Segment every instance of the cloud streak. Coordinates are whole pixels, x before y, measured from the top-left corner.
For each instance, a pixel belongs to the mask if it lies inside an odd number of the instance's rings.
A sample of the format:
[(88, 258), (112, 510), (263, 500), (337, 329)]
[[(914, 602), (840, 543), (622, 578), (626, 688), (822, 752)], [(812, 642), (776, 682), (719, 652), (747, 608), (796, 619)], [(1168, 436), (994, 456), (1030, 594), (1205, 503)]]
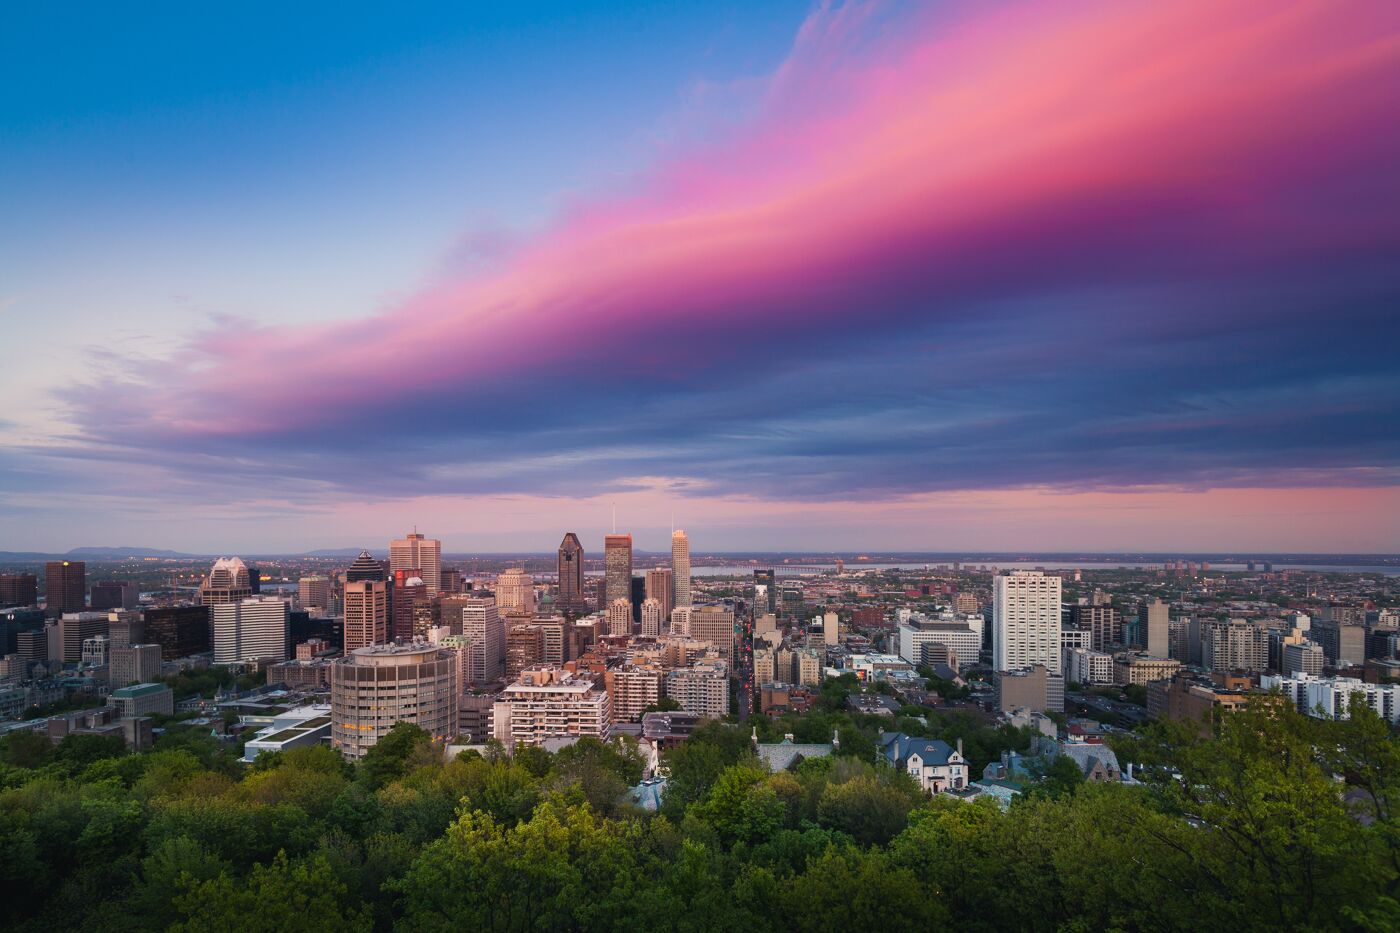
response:
[(689, 495), (748, 494), (774, 499), (867, 499), (959, 489), (1394, 485), (1400, 478), (1400, 376), (1395, 369), (1400, 299), (1400, 131), (1392, 107), (1400, 85), (1400, 6), (1381, 2), (1182, 2), (962, 5), (932, 11), (853, 3), (820, 8), (803, 27), (752, 121), (670, 157), (628, 194), (573, 208), (551, 231), (513, 247), (493, 269), (428, 288), (371, 318), (299, 327), (215, 324), (169, 361), (63, 393), (79, 432), (66, 457), (159, 464), (184, 478), (261, 477), (290, 496), (399, 493), (603, 493), (639, 476), (687, 478)]

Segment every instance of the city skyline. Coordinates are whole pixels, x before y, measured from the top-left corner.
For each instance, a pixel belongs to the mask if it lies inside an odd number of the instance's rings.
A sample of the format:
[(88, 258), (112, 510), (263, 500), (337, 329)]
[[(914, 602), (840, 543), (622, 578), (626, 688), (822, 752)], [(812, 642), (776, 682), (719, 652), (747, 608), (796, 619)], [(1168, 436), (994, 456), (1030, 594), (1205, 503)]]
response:
[(1400, 552), (1400, 406), (1396, 164), (1400, 135), (1389, 101), (1400, 81), (1395, 4), (1145, 3), (1070, 4), (773, 3), (643, 13), (584, 3), (564, 18), (525, 8), (325, 19), (307, 11), (268, 31), (253, 11), (226, 14), (216, 30), (193, 13), (130, 17), (92, 9), (75, 24), (38, 8), (0, 38), (7, 145), (0, 157), (0, 314), (16, 352), (0, 377), (0, 550), (45, 551), (132, 543), (199, 553), (285, 553), (382, 541), (429, 522), (447, 551), (547, 550), (570, 527), (594, 550), (614, 504), (640, 550), (665, 551), (673, 513), (706, 550), (1216, 551), (1382, 553)]

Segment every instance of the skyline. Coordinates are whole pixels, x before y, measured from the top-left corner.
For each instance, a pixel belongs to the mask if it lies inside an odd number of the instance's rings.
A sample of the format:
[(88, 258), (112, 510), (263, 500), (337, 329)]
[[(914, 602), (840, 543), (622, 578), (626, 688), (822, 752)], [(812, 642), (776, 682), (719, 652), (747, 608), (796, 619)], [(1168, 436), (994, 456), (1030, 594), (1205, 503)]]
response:
[(673, 513), (701, 550), (1400, 552), (1400, 316), (1399, 125), (1388, 117), (1400, 77), (1400, 8), (1385, 3), (1209, 4), (926, 5), (876, 2), (638, 13), (590, 3), (561, 18), (532, 8), (332, 22), (318, 44), (309, 11), (272, 36), (236, 16), (197, 58), (179, 42), (211, 24), (167, 10), (124, 22), (110, 45), (95, 9), (71, 36), (39, 10), (1, 42), (9, 152), (0, 155), (0, 195), (16, 208), (0, 221), (0, 317), (23, 347), (0, 375), (0, 550), (60, 550), (132, 542), (192, 552), (291, 553), (388, 539), (417, 523), (457, 552), (541, 549), (572, 527), (593, 553), (614, 502), (641, 549), (664, 552)]

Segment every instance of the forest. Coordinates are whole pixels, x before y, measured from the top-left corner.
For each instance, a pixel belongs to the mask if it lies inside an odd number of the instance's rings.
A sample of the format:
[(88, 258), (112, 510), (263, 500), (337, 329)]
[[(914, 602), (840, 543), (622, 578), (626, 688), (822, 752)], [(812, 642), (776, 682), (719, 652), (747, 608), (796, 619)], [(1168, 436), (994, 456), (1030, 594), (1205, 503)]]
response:
[[(1137, 763), (1138, 784), (1085, 784), (1074, 769), (1050, 768), (1004, 811), (994, 802), (925, 797), (905, 775), (874, 761), (868, 736), (849, 735), (836, 756), (804, 760), (791, 771), (770, 773), (753, 754), (747, 727), (711, 722), (665, 757), (670, 780), (658, 813), (632, 807), (624, 793), (644, 768), (635, 745), (587, 740), (553, 754), (537, 749), (464, 753), (449, 762), (418, 728), (400, 724), (356, 766), (322, 746), (266, 755), (246, 766), (208, 734), (171, 729), (149, 753), (127, 754), (118, 741), (73, 734), (55, 746), (37, 733), (13, 732), (0, 743), (0, 922), (11, 931), (203, 931), (846, 930), (1400, 930), (1400, 748), (1388, 724), (1363, 707), (1351, 721), (1321, 721), (1263, 701), (1206, 723), (1155, 723), (1116, 743), (1120, 759)], [(831, 725), (816, 713), (812, 731)]]

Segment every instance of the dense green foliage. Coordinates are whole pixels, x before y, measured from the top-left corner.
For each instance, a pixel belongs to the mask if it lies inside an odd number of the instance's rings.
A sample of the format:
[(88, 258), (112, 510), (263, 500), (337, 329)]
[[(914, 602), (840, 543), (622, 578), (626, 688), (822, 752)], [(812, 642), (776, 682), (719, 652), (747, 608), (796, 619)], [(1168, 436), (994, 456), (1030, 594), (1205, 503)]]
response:
[(1396, 929), (1400, 919), (1400, 747), (1386, 724), (1364, 710), (1352, 722), (1319, 722), (1267, 704), (1223, 717), (1210, 737), (1192, 725), (1153, 724), (1119, 749), (1146, 769), (1141, 786), (1087, 784), (1061, 759), (1005, 811), (994, 802), (925, 798), (906, 776), (873, 761), (862, 726), (840, 712), (839, 684), (818, 711), (765, 729), (801, 729), (820, 742), (841, 731), (842, 755), (804, 760), (793, 771), (771, 774), (754, 758), (746, 730), (711, 723), (669, 754), (670, 782), (661, 813), (645, 813), (627, 803), (624, 789), (641, 775), (642, 761), (633, 746), (585, 740), (560, 753), (466, 754), (447, 762), (416, 727), (400, 726), (355, 767), (325, 748), (297, 749), (241, 765), (210, 737), (176, 732), (151, 752), (130, 756), (106, 740), (73, 735), (55, 747), (40, 737), (14, 732), (0, 744), (0, 924), (15, 930), (682, 930), (1163, 930)]

